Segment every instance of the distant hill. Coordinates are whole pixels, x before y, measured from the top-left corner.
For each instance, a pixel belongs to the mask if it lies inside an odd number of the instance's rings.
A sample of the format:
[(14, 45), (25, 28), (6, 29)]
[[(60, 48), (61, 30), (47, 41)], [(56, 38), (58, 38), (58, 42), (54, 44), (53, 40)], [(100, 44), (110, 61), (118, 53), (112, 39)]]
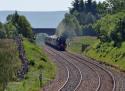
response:
[[(30, 22), (33, 28), (56, 28), (61, 21), (63, 19), (66, 12), (67, 11), (54, 11), (50, 12), (18, 12), (19, 14), (24, 15), (25, 15)], [(14, 11), (0, 11), (0, 20), (1, 22), (5, 22), (6, 20), (7, 15), (10, 14), (14, 13)]]

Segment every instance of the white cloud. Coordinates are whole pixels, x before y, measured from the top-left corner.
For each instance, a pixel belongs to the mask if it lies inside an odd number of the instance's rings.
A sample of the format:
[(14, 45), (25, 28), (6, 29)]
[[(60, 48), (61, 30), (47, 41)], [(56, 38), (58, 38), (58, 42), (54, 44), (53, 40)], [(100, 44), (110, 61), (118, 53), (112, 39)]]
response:
[[(0, 0), (0, 10), (11, 10), (26, 11), (57, 11), (64, 10), (68, 10), (68, 6), (69, 7), (71, 6), (71, 2), (74, 0)], [(96, 0), (99, 1), (104, 1), (102, 0)]]

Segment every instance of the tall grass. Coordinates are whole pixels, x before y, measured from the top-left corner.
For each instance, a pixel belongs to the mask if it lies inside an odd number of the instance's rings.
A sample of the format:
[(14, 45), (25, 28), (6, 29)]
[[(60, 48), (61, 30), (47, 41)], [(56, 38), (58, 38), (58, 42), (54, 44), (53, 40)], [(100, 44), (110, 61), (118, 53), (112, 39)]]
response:
[(15, 42), (13, 41), (15, 40), (9, 39), (1, 39), (0, 42), (0, 91), (3, 91), (4, 90), (6, 86), (8, 81), (16, 80), (16, 73), (17, 71), (20, 67), (20, 62), (18, 58), (18, 54)]

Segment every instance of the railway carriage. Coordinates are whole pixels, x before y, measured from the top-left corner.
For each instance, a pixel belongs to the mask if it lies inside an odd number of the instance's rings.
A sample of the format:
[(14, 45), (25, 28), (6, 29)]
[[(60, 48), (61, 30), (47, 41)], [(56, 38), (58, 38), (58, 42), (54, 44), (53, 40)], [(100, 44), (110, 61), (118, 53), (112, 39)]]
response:
[(50, 46), (59, 50), (64, 51), (65, 51), (66, 47), (66, 38), (61, 36), (62, 37), (58, 37), (55, 35), (51, 36), (47, 36), (45, 40), (45, 43)]

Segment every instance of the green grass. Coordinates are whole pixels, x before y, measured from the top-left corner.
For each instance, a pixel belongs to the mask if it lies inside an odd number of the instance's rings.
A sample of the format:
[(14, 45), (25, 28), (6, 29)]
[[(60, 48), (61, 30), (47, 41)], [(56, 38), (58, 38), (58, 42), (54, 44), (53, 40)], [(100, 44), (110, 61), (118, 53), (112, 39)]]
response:
[[(86, 37), (82, 37), (74, 38), (72, 42), (71, 43), (71, 44), (68, 49), (69, 51), (77, 53), (80, 53), (89, 57), (92, 58), (96, 59), (98, 61), (103, 62), (110, 65), (115, 67), (123, 71), (124, 69), (125, 71), (125, 43), (122, 43), (122, 46), (119, 48), (113, 47), (113, 44), (111, 43), (101, 43), (100, 45), (100, 41), (96, 38), (85, 36)], [(87, 44), (90, 46), (83, 52), (81, 52), (81, 45), (84, 44), (86, 45)]]
[(25, 77), (25, 79), (20, 82), (10, 82), (8, 86), (7, 91), (39, 91), (41, 87), (40, 88), (40, 84), (39, 77), (41, 73), (43, 78), (42, 82), (42, 86), (44, 86), (48, 81), (53, 80), (55, 76), (56, 70), (55, 64), (54, 64), (50, 61), (49, 60), (45, 54), (42, 48), (39, 47), (32, 43), (31, 43), (26, 39), (24, 39), (24, 46), (26, 53), (27, 57), (32, 65), (30, 65), (30, 67), (29, 71)]
[(100, 41), (95, 38), (97, 37), (91, 37), (88, 36), (84, 37), (75, 37), (71, 42), (69, 48), (68, 46), (68, 50), (73, 52), (80, 53), (81, 53), (81, 50), (82, 44), (87, 45), (91, 46), (90, 47), (94, 46), (92, 45), (95, 44), (99, 42)]
[(108, 64), (113, 66), (121, 70), (125, 70), (125, 43), (122, 44), (121, 48), (117, 48), (112, 46), (112, 44), (106, 43), (102, 44), (101, 44), (100, 48), (96, 48), (94, 47), (83, 53), (86, 53), (84, 54), (90, 57), (100, 61), (101, 60), (103, 62), (108, 63)]

